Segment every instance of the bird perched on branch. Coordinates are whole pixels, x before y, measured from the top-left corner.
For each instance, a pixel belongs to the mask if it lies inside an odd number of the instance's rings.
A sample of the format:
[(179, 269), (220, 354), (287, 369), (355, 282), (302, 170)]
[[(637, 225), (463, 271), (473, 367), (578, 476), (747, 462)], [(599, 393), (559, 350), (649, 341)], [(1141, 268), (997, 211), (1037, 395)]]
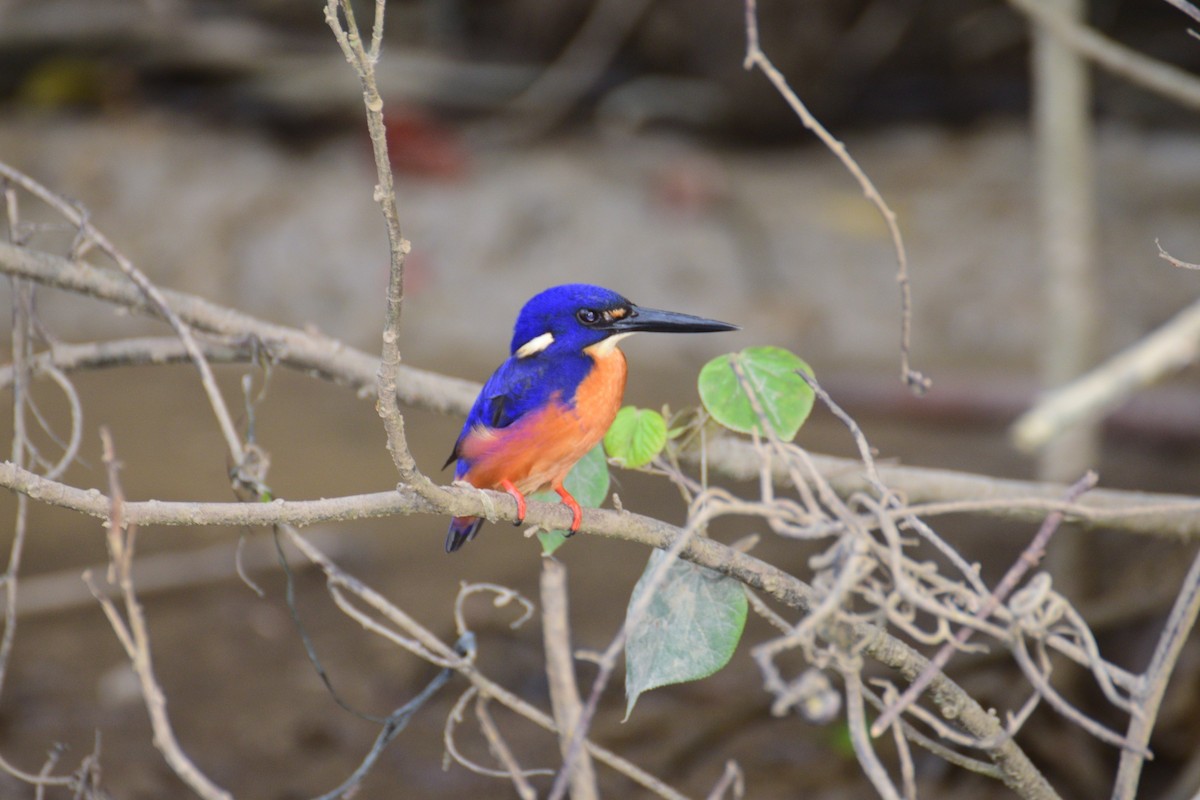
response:
[[(455, 478), (479, 488), (506, 491), (517, 501), (519, 525), (525, 517), (525, 494), (552, 487), (574, 514), (569, 533), (578, 531), (583, 511), (562, 483), (574, 464), (603, 438), (620, 407), (626, 381), (626, 360), (616, 343), (631, 334), (642, 331), (687, 333), (737, 330), (735, 325), (685, 314), (639, 307), (611, 290), (587, 284), (568, 284), (547, 289), (527, 302), (518, 316), (511, 343), (511, 355), (488, 380), (475, 402), (445, 467), (457, 460)], [(469, 516), (452, 518), (446, 542), (446, 552), (453, 552), (475, 536), (484, 519)]]

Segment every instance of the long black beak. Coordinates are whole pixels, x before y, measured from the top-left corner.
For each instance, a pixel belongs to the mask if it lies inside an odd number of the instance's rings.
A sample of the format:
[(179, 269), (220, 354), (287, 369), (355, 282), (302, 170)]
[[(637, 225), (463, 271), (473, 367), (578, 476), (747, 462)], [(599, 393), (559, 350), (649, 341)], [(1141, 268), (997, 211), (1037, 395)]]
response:
[(629, 332), (658, 332), (681, 333), (714, 332), (740, 330), (739, 326), (719, 321), (681, 313), (631, 305), (628, 314), (603, 326), (614, 333)]

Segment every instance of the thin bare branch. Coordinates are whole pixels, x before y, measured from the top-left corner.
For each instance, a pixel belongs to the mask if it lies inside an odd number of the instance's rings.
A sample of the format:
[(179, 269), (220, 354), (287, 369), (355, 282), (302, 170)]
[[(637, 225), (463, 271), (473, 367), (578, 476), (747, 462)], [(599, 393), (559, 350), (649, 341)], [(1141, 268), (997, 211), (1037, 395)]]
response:
[(867, 728), (863, 698), (863, 688), (858, 668), (844, 665), (841, 669), (846, 689), (847, 720), (851, 741), (860, 765), (880, 796), (886, 800), (900, 800), (900, 794), (874, 750)]
[(890, 233), (898, 264), (896, 278), (901, 298), (901, 339), (900, 343), (901, 379), (917, 394), (924, 394), (931, 386), (931, 380), (910, 366), (912, 302), (906, 250), (895, 214), (866, 174), (850, 154), (844, 144), (833, 136), (813, 115), (760, 47), (756, 0), (745, 0), (745, 25), (747, 45), (743, 66), (747, 70), (758, 67), (792, 109), (804, 126), (815, 134), (825, 147), (837, 157), (858, 183), (867, 199), (878, 209)]
[[(1164, 259), (1173, 266), (1184, 269), (1196, 270), (1200, 270), (1200, 264), (1186, 262), (1176, 258), (1166, 251), (1156, 238), (1155, 243), (1158, 249), (1160, 258)], [(1166, 0), (1170, 2), (1173, 0)]]
[(387, 430), (388, 447), (400, 478), (424, 496), (436, 496), (438, 489), (417, 467), (406, 440), (404, 421), (396, 394), (401, 356), (399, 345), (401, 315), (404, 296), (404, 267), (411, 245), (403, 236), (397, 208), (383, 113), (383, 103), (376, 80), (375, 65), (383, 33), (385, 0), (376, 0), (371, 52), (365, 50), (350, 0), (327, 0), (325, 17), (347, 60), (355, 70), (361, 82), (368, 129), (376, 167), (377, 184), (374, 189), (374, 197), (384, 217), (389, 242), (390, 262), (389, 278), (386, 294), (386, 312), (382, 336), (382, 356), (377, 378), (376, 408)]
[(1126, 737), (1130, 747), (1122, 752), (1113, 793), (1114, 800), (1132, 800), (1135, 796), (1150, 739), (1167, 686), (1185, 641), (1195, 625), (1200, 609), (1200, 552), (1194, 558), (1144, 676), (1145, 689), (1137, 697), (1140, 713), (1132, 715)]
[(487, 707), (488, 699), (482, 695), (475, 697), (475, 711), (480, 724), (480, 728), (488, 742), (490, 751), (505, 768), (519, 797), (523, 800), (535, 800), (537, 794), (527, 779), (532, 774), (548, 774), (549, 770), (526, 771), (522, 769), (495, 724)]
[[(125, 614), (124, 618), (109, 598), (96, 589), (95, 595), (125, 650), (138, 680), (151, 723), (154, 743), (176, 775), (204, 800), (234, 800), (231, 794), (211, 781), (186, 754), (179, 744), (166, 709), (166, 698), (156, 677), (152, 661), (149, 634), (142, 608), (135, 591), (132, 574), (132, 568), (136, 527), (127, 523), (124, 517), (123, 498), (118, 477), (119, 467), (108, 432), (102, 428), (103, 456), (110, 482), (111, 502), (107, 534), (110, 553), (110, 580), (119, 586)], [(85, 581), (93, 585), (91, 574), (85, 572)]]

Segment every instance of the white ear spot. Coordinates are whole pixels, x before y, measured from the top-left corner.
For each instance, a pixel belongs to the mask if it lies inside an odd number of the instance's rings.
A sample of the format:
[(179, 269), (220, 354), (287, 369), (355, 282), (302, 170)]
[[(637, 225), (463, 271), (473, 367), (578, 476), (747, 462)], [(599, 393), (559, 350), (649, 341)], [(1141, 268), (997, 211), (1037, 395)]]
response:
[(555, 341), (553, 334), (548, 331), (532, 339), (524, 344), (517, 350), (515, 355), (519, 358), (524, 358), (532, 356), (545, 350)]

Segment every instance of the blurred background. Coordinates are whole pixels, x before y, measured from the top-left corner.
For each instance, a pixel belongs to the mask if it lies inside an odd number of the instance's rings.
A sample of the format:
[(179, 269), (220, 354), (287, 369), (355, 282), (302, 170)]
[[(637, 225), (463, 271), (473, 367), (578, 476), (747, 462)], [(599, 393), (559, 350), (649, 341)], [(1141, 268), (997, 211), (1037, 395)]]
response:
[[(816, 116), (841, 138), (898, 215), (911, 263), (914, 365), (935, 381), (927, 398), (914, 399), (898, 379), (900, 317), (893, 246), (879, 214), (839, 162), (813, 139), (760, 73), (745, 71), (744, 7), (736, 0), (427, 0), (389, 3), (380, 77), (404, 234), (411, 240), (402, 348), (408, 364), (480, 381), (504, 358), (515, 313), (527, 297), (554, 283), (584, 281), (610, 286), (637, 302), (742, 324), (737, 337), (640, 337), (628, 343), (631, 403), (679, 407), (695, 403), (694, 374), (713, 355), (752, 344), (778, 344), (799, 353), (887, 459), (1013, 477), (1033, 477), (1037, 460), (1012, 448), (1005, 429), (1037, 396), (1048, 329), (1037, 211), (1038, 165), (1030, 122), (1030, 24), (1005, 3), (981, 0), (766, 0), (758, 8), (763, 48)], [(287, 325), (314, 327), (353, 346), (377, 352), (388, 257), (357, 80), (339, 52), (315, 0), (0, 0), (0, 160), (87, 207), (92, 221), (154, 281)], [(238, 583), (158, 591), (146, 597), (160, 670), (183, 745), (216, 780), (244, 797), (301, 798), (330, 789), (353, 770), (376, 731), (334, 707), (307, 663), (282, 603), (279, 576), (264, 574), (265, 600)], [(1183, 261), (1200, 261), (1200, 123), (1196, 113), (1099, 70), (1094, 71), (1096, 361), (1139, 339), (1200, 296), (1200, 277), (1159, 259), (1155, 239)], [(154, 751), (123, 655), (93, 601), (28, 614), (0, 706), (0, 752), (34, 772), (54, 742), (66, 743), (75, 764), (102, 730), (102, 763), (114, 798), (161, 798), (184, 792)], [(602, 718), (597, 737), (687, 792), (704, 793), (730, 756), (743, 763), (751, 797), (869, 797), (868, 788), (835, 732), (768, 716), (751, 659), (744, 653), (712, 680), (646, 695), (630, 723)], [(231, 500), (221, 440), (189, 367), (117, 370), (78, 376), (88, 443), (68, 482), (103, 488), (96, 426), (112, 427), (130, 498)], [(371, 404), (340, 388), (275, 369), (255, 418), (258, 440), (272, 455), (271, 487), (289, 499), (387, 490), (396, 481)], [(494, 580), (536, 595), (537, 546), (495, 526), (453, 560), (441, 553), (442, 520), (417, 517), (320, 530), (348, 568), (450, 635), (450, 606), (460, 580)], [(1097, 463), (1104, 486), (1196, 494), (1200, 469), (1200, 416), (1195, 369), (1140, 395), (1107, 421)], [(1176, 543), (1095, 537), (1093, 571), (1075, 590), (1105, 613), (1102, 646), (1131, 668), (1142, 668), (1187, 557)], [(429, 680), (429, 669), (356, 632), (306, 575), (300, 603), (337, 684), (362, 707), (385, 713)], [(367, 797), (507, 796), (508, 786), (440, 765), (447, 694), (395, 743), (364, 789)], [(646, 554), (617, 542), (581, 541), (566, 547), (579, 646), (600, 648), (615, 629)], [(1087, 21), (1129, 48), (1200, 73), (1200, 41), (1188, 34), (1188, 19), (1163, 1), (1096, 0)], [(1103, 794), (1115, 755), (1047, 714), (1027, 744), (1068, 797)], [(65, 578), (105, 559), (102, 531), (93, 521), (35, 506), (26, 573)], [(40, 289), (37, 316), (52, 337), (70, 342), (166, 331), (98, 303)], [(1199, 648), (1162, 723), (1150, 784), (1165, 792), (1195, 767)], [(540, 634), (481, 609), (479, 625), (492, 639), (495, 677), (535, 700), (541, 692)], [(960, 519), (947, 524), (965, 550), (1003, 568), (1033, 533), (1028, 527)], [(419, 463), (433, 473), (447, 455), (461, 421), (414, 411), (408, 423)], [(623, 473), (616, 487), (627, 507), (679, 521), (684, 510), (667, 484)], [(229, 545), (230, 531), (156, 530), (141, 537), (145, 553)], [(854, 443), (820, 411), (798, 440), (816, 451), (852, 455)], [(942, 773), (922, 772), (931, 796), (1003, 794), (985, 782)], [(710, 728), (679, 732), (668, 720), (699, 701), (715, 708)], [(513, 725), (523, 760), (536, 765), (553, 740)], [(1010, 707), (1010, 686), (981, 671), (974, 691)], [(51, 216), (28, 201), (21, 218), (46, 223), (34, 245), (62, 237)], [(768, 541), (761, 554), (803, 573), (804, 555)], [(61, 399), (52, 386), (36, 388), (51, 422), (65, 420)], [(236, 407), (241, 368), (220, 371)], [(5, 798), (33, 792), (0, 776)]]

